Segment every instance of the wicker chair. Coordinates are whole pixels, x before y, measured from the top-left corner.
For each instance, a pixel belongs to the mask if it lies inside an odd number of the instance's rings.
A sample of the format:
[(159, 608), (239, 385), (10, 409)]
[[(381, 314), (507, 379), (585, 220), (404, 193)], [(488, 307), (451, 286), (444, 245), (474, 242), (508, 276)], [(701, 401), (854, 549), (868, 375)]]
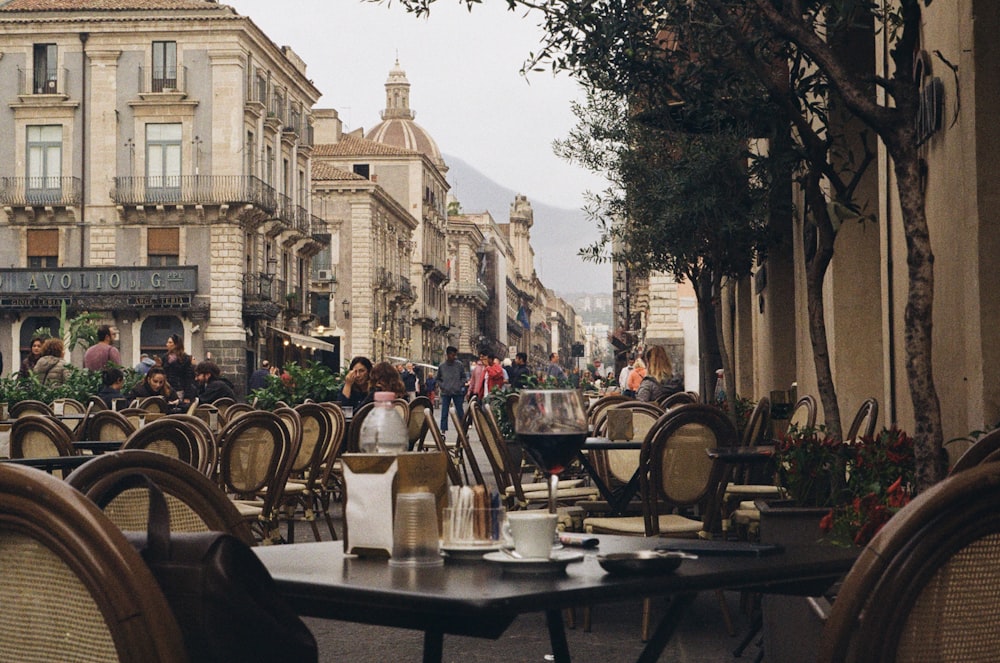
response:
[(374, 403), (368, 403), (354, 410), (348, 432), (346, 450), (349, 453), (356, 453), (360, 452), (360, 430), (365, 419), (370, 413), (374, 407)]
[(987, 462), (995, 462), (1000, 459), (1000, 429), (994, 429), (977, 440), (965, 451), (951, 467), (950, 474), (956, 474)]
[(250, 527), (233, 504), (213, 481), (185, 462), (159, 453), (137, 449), (131, 449), (99, 455), (73, 472), (66, 482), (95, 501), (121, 530), (143, 531), (147, 528), (149, 507), (148, 492), (145, 488), (132, 488), (116, 493), (110, 491), (122, 476), (138, 473), (146, 475), (164, 492), (169, 511), (171, 531), (186, 532), (223, 531), (235, 536), (249, 545), (254, 543)]
[(0, 651), (6, 661), (119, 661), (123, 663), (176, 663), (188, 660), (179, 626), (154, 577), (122, 533), (94, 503), (64, 482), (34, 469), (7, 465), (0, 468), (0, 578), (4, 619), (0, 621)]
[(33, 414), (38, 415), (53, 416), (53, 412), (51, 408), (48, 404), (41, 401), (33, 400), (22, 400), (10, 405), (9, 412), (10, 418), (15, 419), (25, 415)]
[(407, 421), (408, 425), (409, 449), (412, 450), (419, 447), (422, 447), (424, 439), (429, 429), (424, 421), (428, 418), (433, 418), (433, 406), (429, 398), (425, 396), (416, 396), (409, 404), (409, 415)]
[(692, 392), (678, 392), (664, 397), (657, 402), (665, 409), (669, 409), (680, 405), (691, 404), (695, 404), (699, 402), (698, 396)]
[(297, 448), (293, 448), (293, 439), (281, 418), (272, 412), (253, 411), (228, 422), (220, 436), (219, 479), (223, 489), (235, 499), (235, 504), (242, 517), (248, 521), (258, 539), (266, 543), (281, 542), (280, 532), (277, 526), (275, 509), (287, 479), (292, 459), (297, 455)]
[(79, 455), (72, 445), (72, 434), (67, 427), (58, 420), (51, 417), (35, 415), (25, 415), (16, 419), (11, 426), (10, 433), (10, 458), (38, 458)]
[(815, 398), (808, 394), (801, 397), (796, 403), (789, 417), (789, 426), (796, 426), (800, 429), (805, 428), (812, 428), (816, 426), (817, 406)]
[(315, 519), (315, 507), (317, 484), (320, 473), (320, 466), (333, 442), (332, 437), (332, 416), (322, 407), (314, 403), (307, 403), (296, 406), (292, 411), (296, 414), (295, 418), (299, 439), (298, 451), (291, 464), (289, 477), (284, 486), (279, 517), (288, 523), (288, 541), (294, 543), (294, 523), (298, 517), (297, 512), (301, 506), (303, 519), (310, 524), (315, 540), (320, 542), (321, 538)]
[(108, 410), (93, 413), (87, 423), (84, 434), (88, 440), (113, 441), (124, 441), (136, 431), (130, 420), (119, 412)]
[(195, 437), (184, 423), (176, 421), (171, 417), (163, 417), (140, 428), (132, 433), (122, 445), (122, 449), (133, 450), (143, 450), (156, 453), (170, 457), (197, 468), (199, 461), (199, 451)]
[(445, 438), (440, 429), (433, 416), (427, 416), (425, 419), (424, 428), (433, 441), (436, 449), (446, 454), (448, 459), (447, 470), (450, 482), (455, 486), (460, 486), (464, 485), (459, 463), (460, 459), (451, 452), (446, 443)]
[(331, 443), (320, 463), (319, 477), (315, 490), (317, 501), (316, 510), (323, 515), (333, 540), (337, 540), (337, 534), (329, 510), (333, 501), (341, 496), (342, 486), (342, 468), (339, 458), (344, 446), (347, 429), (345, 417), (339, 405), (327, 402), (319, 404), (330, 415), (331, 431), (330, 435)]
[(1000, 463), (987, 463), (952, 476), (923, 492), (892, 518), (863, 551), (842, 584), (821, 638), (818, 661), (822, 663), (852, 663), (894, 661), (1000, 661), (1000, 613), (996, 609), (1000, 596)]

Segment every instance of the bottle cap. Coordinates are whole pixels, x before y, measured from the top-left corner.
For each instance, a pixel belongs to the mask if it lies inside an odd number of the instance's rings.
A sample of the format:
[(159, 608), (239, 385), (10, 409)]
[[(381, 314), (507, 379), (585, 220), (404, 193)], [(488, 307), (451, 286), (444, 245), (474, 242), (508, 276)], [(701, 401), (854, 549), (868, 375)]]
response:
[(389, 391), (379, 391), (374, 394), (374, 401), (379, 402), (389, 402), (393, 401), (396, 397), (396, 393)]

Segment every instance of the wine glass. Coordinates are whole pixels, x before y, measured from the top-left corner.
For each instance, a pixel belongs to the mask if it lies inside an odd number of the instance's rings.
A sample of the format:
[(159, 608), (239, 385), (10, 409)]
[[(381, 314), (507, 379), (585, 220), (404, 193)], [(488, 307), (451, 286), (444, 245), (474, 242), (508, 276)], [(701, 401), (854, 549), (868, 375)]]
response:
[(579, 393), (575, 390), (521, 390), (515, 415), (515, 429), (517, 438), (534, 463), (549, 477), (549, 513), (556, 513), (556, 497), (560, 473), (570, 464), (583, 445), (588, 434), (587, 422)]

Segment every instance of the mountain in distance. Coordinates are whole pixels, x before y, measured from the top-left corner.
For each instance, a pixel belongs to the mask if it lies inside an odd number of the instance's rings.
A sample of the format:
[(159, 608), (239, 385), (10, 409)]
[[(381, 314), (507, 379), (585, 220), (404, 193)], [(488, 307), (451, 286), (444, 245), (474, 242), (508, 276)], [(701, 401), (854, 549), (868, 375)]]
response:
[[(528, 191), (515, 191), (497, 183), (457, 156), (442, 155), (449, 167), (447, 178), (452, 188), (451, 192), (459, 202), (464, 213), (489, 212), (497, 223), (509, 222), (510, 207), (518, 193), (525, 195), (531, 204), (534, 215), (534, 223), (531, 229), (531, 244), (535, 252), (535, 268), (542, 283), (565, 299), (568, 293), (610, 294), (612, 290), (612, 272), (610, 263), (597, 264), (585, 261), (577, 254), (579, 250), (596, 242), (599, 236), (597, 228), (584, 211), (556, 207), (540, 202)], [(534, 192), (536, 196), (545, 192)]]

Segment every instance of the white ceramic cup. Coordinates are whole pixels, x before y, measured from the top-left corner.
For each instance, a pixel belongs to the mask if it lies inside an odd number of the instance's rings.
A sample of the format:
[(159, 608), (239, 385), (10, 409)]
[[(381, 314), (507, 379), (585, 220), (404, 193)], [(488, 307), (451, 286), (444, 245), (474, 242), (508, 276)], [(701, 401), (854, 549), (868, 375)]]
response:
[(557, 515), (541, 511), (516, 511), (507, 514), (507, 521), (513, 541), (515, 551), (525, 559), (548, 559), (551, 555), (557, 523)]

